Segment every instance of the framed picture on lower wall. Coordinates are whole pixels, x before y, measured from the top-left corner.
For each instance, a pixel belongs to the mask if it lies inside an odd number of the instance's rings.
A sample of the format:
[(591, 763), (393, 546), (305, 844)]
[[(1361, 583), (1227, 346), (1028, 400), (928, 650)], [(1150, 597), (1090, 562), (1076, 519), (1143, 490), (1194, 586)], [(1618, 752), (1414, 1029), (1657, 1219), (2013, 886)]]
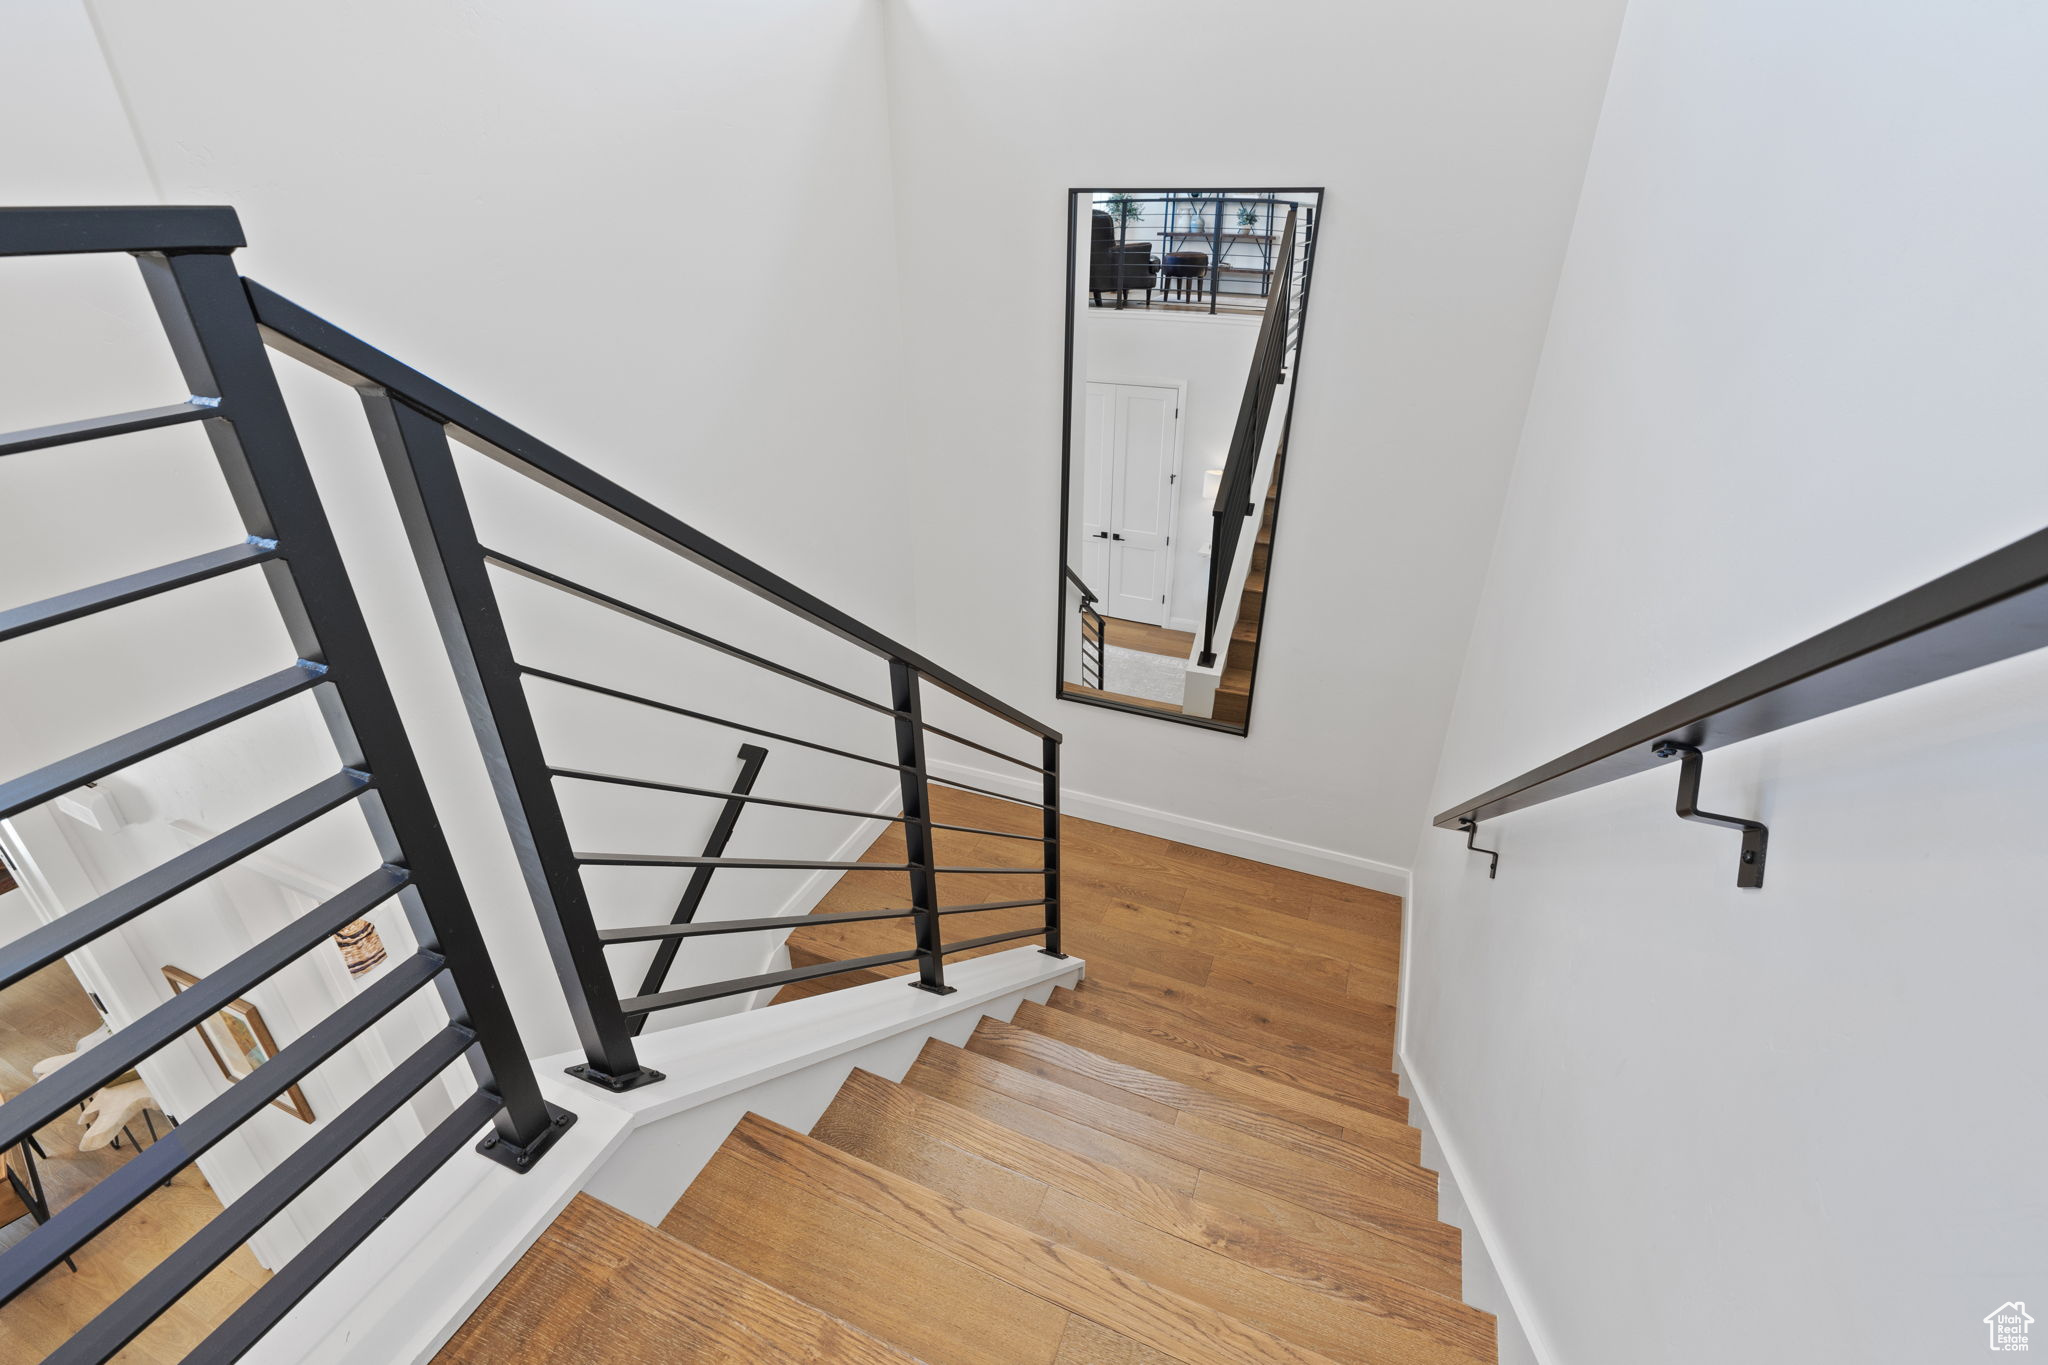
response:
[[(277, 1053), (278, 1047), (255, 1004), (237, 998), (201, 1021), (199, 1034), (224, 1075), (232, 1082), (243, 1080)], [(295, 1084), (271, 1104), (310, 1124), (315, 1118), (301, 1088)], [(162, 969), (175, 994), (199, 984), (202, 979), (168, 964)]]

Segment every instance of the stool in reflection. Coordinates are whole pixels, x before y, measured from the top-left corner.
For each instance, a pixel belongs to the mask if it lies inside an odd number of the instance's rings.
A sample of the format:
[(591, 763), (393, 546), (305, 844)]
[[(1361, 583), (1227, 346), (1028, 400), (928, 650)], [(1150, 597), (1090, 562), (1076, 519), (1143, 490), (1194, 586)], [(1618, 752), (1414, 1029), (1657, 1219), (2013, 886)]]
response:
[(1169, 301), (1175, 300), (1201, 302), (1205, 296), (1209, 257), (1207, 252), (1175, 252), (1164, 255), (1161, 273), (1161, 282), (1165, 298)]

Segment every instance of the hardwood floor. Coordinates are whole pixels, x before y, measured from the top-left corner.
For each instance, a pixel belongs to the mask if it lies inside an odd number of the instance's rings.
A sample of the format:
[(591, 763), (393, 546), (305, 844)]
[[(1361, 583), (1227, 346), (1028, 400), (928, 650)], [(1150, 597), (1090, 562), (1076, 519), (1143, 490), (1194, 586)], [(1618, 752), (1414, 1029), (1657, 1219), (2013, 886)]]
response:
[[(1459, 1233), (1436, 1220), (1436, 1175), (1419, 1165), (1419, 1141), (1389, 1068), (1402, 910), (1396, 898), (1072, 818), (1063, 824), (1066, 947), (1089, 963), (1085, 983), (978, 1026), (963, 1047), (932, 1041), (900, 1081), (856, 1071), (808, 1135), (749, 1115), (657, 1230), (579, 1200), (442, 1352), (448, 1364), (571, 1359), (605, 1365), (662, 1360), (917, 1359), (948, 1365), (1161, 1365), (1165, 1362), (1372, 1362), (1376, 1365), (1492, 1365), (1494, 1319), (1460, 1302)], [(907, 920), (807, 925), (789, 937), (797, 965), (910, 947)], [(1036, 842), (940, 830), (939, 860), (985, 868), (1036, 866)], [(1029, 835), (1037, 811), (954, 790), (934, 790), (939, 820)], [(853, 871), (815, 909), (820, 913), (908, 904), (903, 875)], [(942, 875), (940, 902), (965, 907), (1023, 898), (1017, 875)], [(1028, 908), (949, 914), (946, 937), (960, 939), (1036, 924), (1041, 911)], [(783, 999), (905, 975), (900, 965), (803, 983)], [(902, 836), (892, 830), (863, 855), (869, 863), (899, 860)], [(817, 1348), (826, 1332), (846, 1333), (841, 1355)], [(654, 1274), (677, 1276), (666, 1296), (648, 1288)]]
[[(222, 1210), (220, 1202), (196, 1168), (188, 1168), (76, 1252), (77, 1274), (58, 1266), (0, 1310), (0, 1362), (41, 1361)], [(18, 1094), (32, 1083), (34, 1062), (71, 1051), (76, 1041), (102, 1022), (69, 967), (58, 961), (0, 993), (0, 1096)], [(246, 1248), (238, 1249), (114, 1359), (127, 1365), (163, 1365), (180, 1360), (269, 1277)], [(77, 1151), (82, 1129), (67, 1116), (42, 1128), (37, 1135), (49, 1158), (36, 1163), (53, 1211), (67, 1207), (131, 1158), (131, 1148)], [(35, 1224), (25, 1219), (0, 1230), (0, 1251), (27, 1236)], [(146, 1143), (147, 1129), (138, 1121), (134, 1132)]]
[(1194, 648), (1194, 634), (1113, 617), (1104, 617), (1104, 640), (1109, 645), (1176, 658), (1185, 659)]

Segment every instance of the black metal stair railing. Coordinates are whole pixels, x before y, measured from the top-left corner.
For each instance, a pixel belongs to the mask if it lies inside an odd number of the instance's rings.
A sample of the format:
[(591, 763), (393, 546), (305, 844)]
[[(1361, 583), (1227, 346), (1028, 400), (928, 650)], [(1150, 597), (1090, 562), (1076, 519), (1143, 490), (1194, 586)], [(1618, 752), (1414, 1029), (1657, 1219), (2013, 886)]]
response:
[[(634, 1034), (656, 1012), (864, 968), (915, 962), (915, 986), (943, 993), (948, 956), (1013, 940), (1042, 938), (1044, 953), (1061, 954), (1058, 826), (1060, 737), (1054, 730), (750, 560), (496, 415), (264, 287), (245, 280), (246, 295), (271, 345), (358, 389), (405, 523), (579, 1034), (586, 1061), (571, 1074), (615, 1090), (661, 1079), (639, 1061)], [(734, 808), (760, 804), (874, 819), (878, 813), (760, 796), (745, 778), (730, 789), (561, 766), (551, 761), (526, 690), (535, 682), (897, 774), (901, 813), (878, 816), (903, 826), (903, 863), (730, 857), (720, 845), (695, 854), (590, 851), (573, 844), (558, 792), (559, 783), (590, 783), (701, 796)], [(509, 469), (885, 662), (888, 699), (878, 700), (763, 656), (661, 613), (482, 543), (454, 457), (451, 436)], [(534, 664), (514, 649), (492, 576), (510, 574), (605, 610), (635, 625), (687, 641), (893, 722), (894, 754), (867, 754)], [(696, 922), (688, 905), (665, 924), (600, 929), (582, 875), (593, 866), (690, 868), (693, 888), (720, 869), (887, 871), (908, 877), (910, 906), (804, 917), (773, 916)], [(663, 981), (679, 945), (700, 935), (782, 931), (822, 923), (886, 919), (911, 920), (914, 948), (669, 989)], [(932, 737), (959, 744), (1035, 776), (1042, 799), (1031, 801), (933, 774), (925, 745)], [(932, 816), (934, 783), (1020, 804), (1040, 813), (1039, 832), (1029, 834), (945, 824)], [(1018, 730), (1036, 755), (1025, 759), (927, 721), (922, 704), (933, 687)], [(938, 862), (935, 835), (946, 830), (1027, 840), (1043, 849), (1033, 866), (959, 867)], [(939, 879), (951, 873), (1042, 878), (1040, 894), (984, 904), (941, 905)], [(1042, 907), (1042, 921), (1031, 927), (947, 942), (943, 927), (957, 914)], [(636, 994), (621, 998), (606, 953), (614, 946), (649, 942), (664, 950)]]
[(47, 1359), (65, 1365), (109, 1360), (288, 1204), (451, 1066), (467, 1061), (476, 1089), (196, 1347), (191, 1360), (237, 1359), (430, 1177), (485, 1131), (484, 1154), (514, 1170), (528, 1170), (574, 1119), (545, 1103), (439, 825), (230, 255), (244, 243), (234, 212), (216, 208), (0, 209), (0, 257), (51, 257), (90, 252), (133, 253), (191, 396), (176, 404), (0, 435), (0, 458), (194, 421), (201, 424), (246, 533), (242, 543), (0, 612), (0, 642), (14, 641), (245, 569), (260, 569), (294, 654), (272, 673), (0, 784), (0, 820), (9, 818), (302, 694), (315, 698), (336, 754), (334, 773), (215, 837), (0, 947), (0, 986), (10, 985), (111, 933), (328, 812), (352, 805), (366, 822), (381, 861), (356, 882), (0, 1105), (0, 1150), (25, 1141), (111, 1080), (191, 1033), (218, 1010), (328, 941), (337, 930), (396, 897), (419, 947), (368, 988), (304, 1032), (0, 1255), (0, 1304), (7, 1303), (416, 993), (436, 989), (446, 1010), (446, 1024), (109, 1305)]
[(1071, 568), (1062, 566), (1066, 579), (1079, 593), (1077, 611), (1081, 621), (1080, 664), (1083, 684), (1098, 690), (1104, 689), (1105, 665), (1106, 621), (1094, 604), (1100, 599)]
[[(1298, 233), (1297, 211), (1287, 211), (1276, 261), (1276, 281), (1270, 292), (1214, 503), (1200, 666), (1213, 667), (1217, 657), (1217, 635), (1228, 585), (1245, 527), (1256, 519), (1257, 505), (1253, 485), (1280, 387), (1285, 383), (1287, 358), (1298, 347), (1300, 319), (1305, 312), (1308, 281), (1306, 232)], [(1297, 256), (1301, 256), (1303, 268), (1297, 271)]]

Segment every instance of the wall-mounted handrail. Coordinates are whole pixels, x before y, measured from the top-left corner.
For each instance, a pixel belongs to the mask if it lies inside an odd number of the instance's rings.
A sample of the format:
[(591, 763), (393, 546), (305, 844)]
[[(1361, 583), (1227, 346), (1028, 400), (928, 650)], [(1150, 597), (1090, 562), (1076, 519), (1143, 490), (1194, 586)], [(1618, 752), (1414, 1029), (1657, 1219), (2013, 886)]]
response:
[(1759, 736), (2048, 646), (2048, 529), (2044, 529), (1847, 620), (1437, 815), (1434, 826), (1453, 830), (1629, 776), (1686, 756), (1686, 749), (1705, 751)]

